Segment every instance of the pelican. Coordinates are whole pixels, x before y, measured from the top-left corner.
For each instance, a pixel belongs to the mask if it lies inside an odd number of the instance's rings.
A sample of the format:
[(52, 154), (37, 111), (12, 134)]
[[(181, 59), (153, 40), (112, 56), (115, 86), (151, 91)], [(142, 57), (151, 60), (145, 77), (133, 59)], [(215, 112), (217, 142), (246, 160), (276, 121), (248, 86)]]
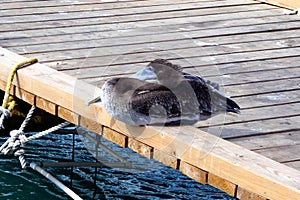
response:
[[(164, 59), (156, 59), (151, 62), (142, 70), (129, 77), (113, 78), (105, 82), (101, 89), (100, 97), (96, 99), (102, 102), (106, 111), (116, 119), (131, 125), (171, 125), (188, 124), (192, 125), (202, 119), (206, 119), (214, 113), (225, 112), (239, 113), (240, 108), (237, 103), (220, 92), (218, 84), (197, 76), (183, 72), (181, 67), (170, 62)], [(97, 101), (93, 99), (92, 103)]]

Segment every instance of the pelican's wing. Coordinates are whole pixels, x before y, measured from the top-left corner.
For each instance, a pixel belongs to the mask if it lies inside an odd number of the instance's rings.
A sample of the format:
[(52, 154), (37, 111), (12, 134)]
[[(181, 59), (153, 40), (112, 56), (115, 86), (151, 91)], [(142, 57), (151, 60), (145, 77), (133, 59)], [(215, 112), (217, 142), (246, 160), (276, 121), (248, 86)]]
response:
[(173, 115), (179, 112), (178, 101), (175, 95), (167, 88), (161, 85), (152, 83), (148, 83), (135, 90), (131, 98), (132, 109), (139, 113), (149, 116), (149, 112), (152, 106), (155, 105), (161, 105), (165, 110), (168, 115)]

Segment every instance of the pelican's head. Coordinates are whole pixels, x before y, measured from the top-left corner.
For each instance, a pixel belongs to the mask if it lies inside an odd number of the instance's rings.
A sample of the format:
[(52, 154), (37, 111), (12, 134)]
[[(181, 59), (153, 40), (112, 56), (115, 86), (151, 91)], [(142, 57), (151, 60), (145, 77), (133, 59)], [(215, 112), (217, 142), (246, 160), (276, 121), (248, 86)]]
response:
[(130, 76), (130, 78), (133, 78), (138, 79), (144, 81), (151, 80), (149, 81), (153, 80), (157, 80), (157, 77), (154, 71), (153, 72), (153, 68), (149, 65), (148, 65), (143, 69)]
[(182, 70), (180, 66), (179, 65), (175, 65), (164, 59), (154, 59), (156, 60), (152, 61), (143, 69), (130, 76), (130, 78), (134, 78), (145, 81), (154, 81), (158, 82), (163, 85), (169, 87), (176, 87), (177, 85), (180, 81), (182, 77)]

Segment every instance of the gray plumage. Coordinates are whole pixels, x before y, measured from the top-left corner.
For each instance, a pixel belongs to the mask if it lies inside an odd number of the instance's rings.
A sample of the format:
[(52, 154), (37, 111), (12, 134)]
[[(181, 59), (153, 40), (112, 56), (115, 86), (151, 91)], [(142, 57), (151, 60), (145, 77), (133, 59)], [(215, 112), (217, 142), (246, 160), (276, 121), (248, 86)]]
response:
[(193, 124), (203, 118), (209, 117), (212, 113), (225, 111), (239, 113), (239, 106), (232, 100), (224, 95), (218, 90), (219, 86), (215, 83), (207, 81), (201, 77), (182, 72), (181, 67), (173, 64), (163, 59), (156, 59), (148, 64), (146, 68), (138, 72), (131, 77), (125, 78), (113, 78), (109, 80), (102, 86), (101, 99), (106, 110), (116, 119), (132, 125), (140, 125), (163, 124), (169, 125), (186, 124)]

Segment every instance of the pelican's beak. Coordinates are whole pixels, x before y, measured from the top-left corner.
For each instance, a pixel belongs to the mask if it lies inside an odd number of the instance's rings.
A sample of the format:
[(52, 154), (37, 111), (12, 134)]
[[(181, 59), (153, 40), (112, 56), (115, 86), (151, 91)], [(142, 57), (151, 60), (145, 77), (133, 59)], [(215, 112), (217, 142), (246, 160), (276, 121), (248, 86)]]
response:
[(148, 65), (147, 67), (141, 70), (130, 76), (130, 78), (133, 78), (141, 80), (153, 80), (157, 79), (157, 77), (155, 73), (154, 72), (152, 67)]
[(100, 96), (98, 97), (97, 97), (88, 102), (87, 106), (88, 105), (89, 106), (94, 103), (101, 102), (101, 100)]

